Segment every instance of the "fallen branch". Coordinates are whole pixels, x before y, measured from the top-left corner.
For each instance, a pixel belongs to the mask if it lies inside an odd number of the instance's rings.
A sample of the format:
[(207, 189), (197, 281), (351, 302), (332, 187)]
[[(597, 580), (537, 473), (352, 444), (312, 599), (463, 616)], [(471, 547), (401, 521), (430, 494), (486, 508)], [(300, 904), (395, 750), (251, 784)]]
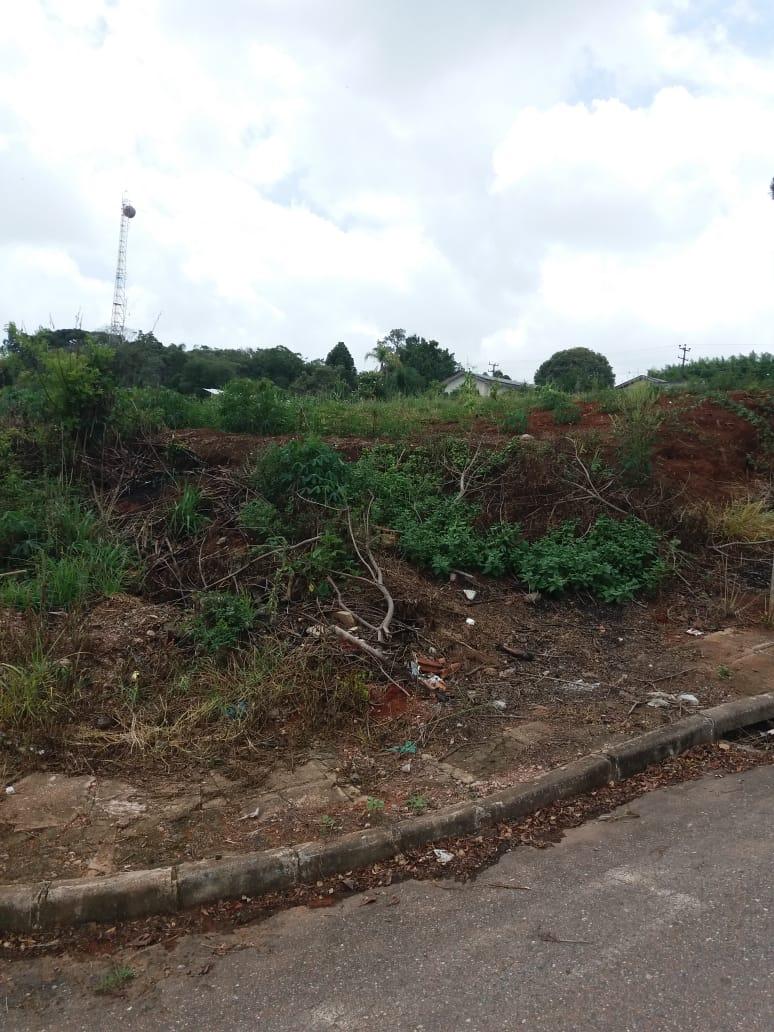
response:
[(333, 631), (337, 636), (351, 644), (361, 649), (374, 659), (381, 663), (387, 662), (388, 658), (386, 654), (372, 646), (368, 643), (354, 635), (337, 625), (333, 625)]

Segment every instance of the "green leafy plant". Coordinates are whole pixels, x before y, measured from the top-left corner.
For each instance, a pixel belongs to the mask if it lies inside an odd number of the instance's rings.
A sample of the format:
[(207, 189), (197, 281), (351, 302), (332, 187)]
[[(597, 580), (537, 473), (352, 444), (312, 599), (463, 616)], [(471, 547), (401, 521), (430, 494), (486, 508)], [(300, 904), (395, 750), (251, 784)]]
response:
[(409, 810), (416, 814), (424, 813), (427, 809), (429, 804), (427, 798), (417, 792), (408, 797), (406, 804)]
[(349, 472), (347, 464), (331, 447), (314, 436), (280, 445), (272, 445), (259, 457), (254, 477), (257, 486), (267, 498), (276, 504), (290, 508), (300, 499), (328, 505), (343, 504)]
[(129, 965), (117, 963), (113, 965), (100, 979), (95, 990), (97, 993), (105, 995), (115, 993), (124, 988), (137, 976), (135, 972)]
[(244, 594), (235, 594), (227, 592), (208, 592), (201, 595), (198, 600), (198, 612), (188, 623), (186, 629), (187, 636), (197, 647), (208, 654), (235, 647), (247, 635), (254, 625), (257, 616), (257, 612), (250, 597)]
[(366, 797), (366, 809), (370, 817), (376, 817), (382, 815), (385, 809), (385, 800), (371, 796)]
[(665, 416), (658, 404), (659, 392), (645, 388), (619, 392), (618, 409), (612, 421), (619, 462), (626, 480), (631, 483), (642, 483), (651, 473), (653, 451)]
[(574, 404), (568, 403), (555, 406), (553, 410), (553, 416), (554, 422), (558, 425), (578, 424), (582, 418), (582, 409)]
[(263, 498), (256, 498), (244, 504), (240, 510), (238, 518), (240, 526), (258, 541), (262, 543), (281, 536), (286, 523), (275, 505)]
[(295, 415), (293, 406), (285, 393), (268, 380), (233, 379), (225, 385), (216, 402), (219, 426), (224, 430), (234, 432), (248, 432), (262, 434), (280, 434), (293, 430), (295, 426)]
[(639, 591), (654, 589), (665, 574), (668, 567), (658, 553), (661, 541), (659, 532), (633, 517), (618, 521), (603, 516), (598, 518), (586, 535), (578, 536), (576, 522), (568, 522), (530, 545), (521, 552), (518, 565), (518, 576), (533, 590), (553, 595), (572, 590), (588, 590), (604, 601), (617, 603), (631, 600)]

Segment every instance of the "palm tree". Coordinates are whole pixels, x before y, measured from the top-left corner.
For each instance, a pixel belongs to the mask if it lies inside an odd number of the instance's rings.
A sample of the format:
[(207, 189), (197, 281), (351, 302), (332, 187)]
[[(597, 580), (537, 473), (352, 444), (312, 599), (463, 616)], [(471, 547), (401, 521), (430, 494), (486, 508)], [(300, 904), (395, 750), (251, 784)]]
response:
[(383, 374), (395, 363), (397, 357), (393, 348), (385, 340), (381, 340), (376, 343), (373, 349), (366, 354), (366, 359), (373, 359), (379, 364), (379, 372)]

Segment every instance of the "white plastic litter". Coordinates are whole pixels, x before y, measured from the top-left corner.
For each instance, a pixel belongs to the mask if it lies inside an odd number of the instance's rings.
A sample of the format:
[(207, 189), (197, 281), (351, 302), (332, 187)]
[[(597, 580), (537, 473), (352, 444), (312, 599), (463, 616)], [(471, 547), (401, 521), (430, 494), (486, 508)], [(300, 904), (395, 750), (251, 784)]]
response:
[(503, 711), (506, 709), (507, 705), (505, 700), (497, 699), (492, 701), (493, 707), (498, 710)]
[(473, 601), (477, 597), (478, 591), (471, 589), (467, 588), (463, 589), (463, 593), (468, 601)]
[(465, 621), (467, 625), (471, 626), (475, 625), (475, 620), (472, 618), (468, 617)]
[(703, 632), (695, 628), (688, 628), (685, 633), (689, 635), (694, 637), (698, 637), (703, 636)]
[(698, 706), (700, 704), (698, 698), (694, 694), (690, 693), (681, 693), (677, 696), (678, 700), (679, 700), (690, 705)]
[(10, 795), (15, 794), (15, 788), (12, 786), (7, 786), (5, 790), (5, 794)]
[(450, 863), (454, 858), (454, 854), (446, 850), (435, 848), (434, 847), (433, 852), (438, 863), (444, 865)]
[(239, 819), (241, 821), (251, 819), (255, 819), (259, 817), (260, 813), (260, 807), (256, 807), (254, 811), (241, 816)]

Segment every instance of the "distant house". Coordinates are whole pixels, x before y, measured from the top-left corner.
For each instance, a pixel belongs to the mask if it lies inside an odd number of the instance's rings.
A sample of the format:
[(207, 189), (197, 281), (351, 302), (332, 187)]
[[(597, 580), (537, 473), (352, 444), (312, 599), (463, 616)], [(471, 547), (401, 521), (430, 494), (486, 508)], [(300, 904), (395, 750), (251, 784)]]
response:
[(668, 381), (645, 374), (640, 374), (615, 385), (616, 390), (628, 389), (642, 385), (664, 388), (675, 386), (676, 385)]
[(442, 381), (442, 386), (445, 393), (450, 394), (469, 383), (477, 390), (478, 394), (484, 397), (490, 396), (494, 390), (523, 390), (528, 386), (524, 383), (516, 382), (503, 378), (461, 371)]

